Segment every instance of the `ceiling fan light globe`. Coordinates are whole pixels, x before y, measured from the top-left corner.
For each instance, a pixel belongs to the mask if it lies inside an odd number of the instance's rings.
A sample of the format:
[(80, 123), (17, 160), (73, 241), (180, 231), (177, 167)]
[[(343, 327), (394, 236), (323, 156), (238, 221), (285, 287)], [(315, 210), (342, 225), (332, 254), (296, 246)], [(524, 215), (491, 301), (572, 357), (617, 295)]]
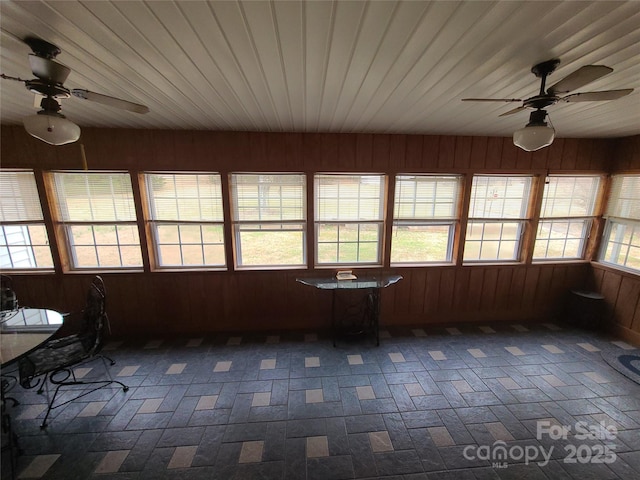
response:
[(80, 127), (60, 115), (54, 114), (39, 113), (39, 114), (26, 117), (23, 120), (23, 124), (26, 131), (34, 137), (46, 143), (57, 146), (75, 142), (80, 138)]
[(514, 145), (526, 151), (535, 151), (545, 147), (551, 145), (555, 137), (555, 130), (551, 127), (544, 125), (537, 125), (535, 126), (527, 126), (514, 132), (513, 137)]

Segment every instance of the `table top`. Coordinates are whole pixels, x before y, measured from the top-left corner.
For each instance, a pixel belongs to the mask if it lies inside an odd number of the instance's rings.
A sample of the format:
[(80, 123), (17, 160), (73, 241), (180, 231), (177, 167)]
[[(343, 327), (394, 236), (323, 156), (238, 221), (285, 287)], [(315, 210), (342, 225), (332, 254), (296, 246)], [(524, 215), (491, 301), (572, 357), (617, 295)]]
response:
[(46, 342), (63, 325), (63, 316), (56, 311), (44, 309), (21, 308), (17, 310), (0, 312), (0, 362), (3, 367), (16, 360)]
[(349, 289), (376, 289), (385, 288), (400, 281), (403, 277), (399, 275), (391, 275), (369, 276), (364, 275), (350, 280), (338, 280), (334, 277), (323, 277), (297, 278), (296, 281), (303, 284), (326, 290)]

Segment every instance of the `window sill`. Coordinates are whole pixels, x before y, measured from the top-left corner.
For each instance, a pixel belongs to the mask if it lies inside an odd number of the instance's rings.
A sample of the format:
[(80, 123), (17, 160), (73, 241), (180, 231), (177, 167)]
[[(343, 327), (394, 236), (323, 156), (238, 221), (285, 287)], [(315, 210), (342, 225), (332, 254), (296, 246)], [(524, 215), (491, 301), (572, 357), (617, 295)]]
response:
[(592, 267), (600, 269), (622, 275), (629, 278), (638, 279), (640, 276), (640, 272), (627, 268), (608, 263), (604, 263), (596, 261), (589, 262)]
[(422, 263), (414, 262), (412, 263), (408, 262), (406, 263), (391, 263), (390, 266), (392, 268), (418, 268), (441, 267), (450, 267), (455, 266), (455, 262), (434, 262)]
[(68, 274), (91, 275), (114, 274), (139, 273), (144, 273), (144, 268), (136, 268), (118, 269), (108, 268), (106, 269), (72, 269), (63, 271), (64, 274)]
[(575, 264), (586, 264), (591, 263), (587, 260), (581, 259), (545, 259), (543, 260), (532, 260), (532, 265), (548, 265), (552, 264), (554, 265)]
[(251, 272), (260, 271), (290, 271), (295, 270), (306, 271), (310, 268), (305, 265), (300, 265), (296, 266), (236, 266), (233, 272), (253, 271)]
[(54, 269), (3, 269), (2, 272), (5, 275), (11, 276), (16, 275), (47, 275), (56, 273)]

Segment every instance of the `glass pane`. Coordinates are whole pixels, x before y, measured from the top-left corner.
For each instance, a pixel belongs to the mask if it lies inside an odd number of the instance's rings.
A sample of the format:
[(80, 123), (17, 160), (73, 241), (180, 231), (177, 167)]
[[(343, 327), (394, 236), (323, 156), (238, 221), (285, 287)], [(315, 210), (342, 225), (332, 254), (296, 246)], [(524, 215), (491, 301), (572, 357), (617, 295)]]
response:
[(242, 230), (239, 232), (238, 261), (238, 266), (293, 266), (304, 265), (304, 232), (300, 230), (285, 230), (279, 231), (257, 230)]
[(215, 266), (224, 266), (226, 263), (224, 245), (212, 245), (208, 244), (204, 246), (205, 264)]
[(224, 244), (224, 236), (223, 229), (222, 225), (206, 225), (202, 227), (203, 240), (205, 244)]
[(102, 267), (120, 267), (122, 264), (120, 257), (120, 252), (117, 246), (98, 246), (97, 248), (99, 265)]
[(68, 227), (69, 240), (72, 246), (75, 245), (95, 245), (93, 227), (88, 225), (83, 225), (81, 226), (72, 226)]
[(317, 245), (317, 255), (319, 264), (330, 264), (337, 263), (338, 251), (338, 243), (321, 243)]
[(117, 228), (118, 240), (120, 244), (135, 245), (139, 245), (139, 234), (138, 229), (136, 225), (118, 225)]
[(343, 243), (339, 245), (339, 252), (338, 263), (356, 263), (358, 260), (358, 247), (357, 243)]
[(465, 248), (463, 257), (464, 261), (492, 261), (516, 260), (518, 256), (518, 249), (520, 233), (520, 222), (476, 222), (470, 221), (467, 226), (467, 231), (465, 243)]
[(159, 253), (159, 258), (158, 260), (160, 265), (165, 266), (173, 265), (174, 266), (182, 265), (182, 260), (180, 246), (178, 245), (161, 245), (158, 247)]
[(116, 231), (116, 227), (112, 225), (106, 226), (104, 225), (94, 226), (94, 235), (96, 244), (101, 245), (114, 245), (118, 243), (117, 238)]
[(74, 265), (80, 268), (84, 268), (99, 267), (98, 263), (95, 247), (81, 247), (83, 246), (74, 248), (75, 256), (75, 260)]
[(138, 267), (142, 266), (142, 259), (141, 252), (139, 246), (121, 246), (120, 251), (122, 259), (122, 267)]
[(202, 245), (182, 245), (183, 265), (203, 265), (203, 257)]
[(202, 240), (201, 229), (200, 225), (180, 225), (179, 229), (180, 235), (180, 239), (182, 244), (202, 244)]
[(176, 244), (179, 243), (178, 226), (176, 225), (156, 225), (156, 229), (157, 233), (158, 243), (163, 244), (172, 243)]
[(322, 224), (318, 226), (318, 242), (337, 242), (338, 238), (338, 225), (333, 225)]
[(453, 227), (449, 225), (394, 225), (392, 234), (391, 263), (414, 263), (437, 262), (446, 262), (450, 260), (449, 245), (450, 231)]
[(35, 263), (34, 267), (43, 268), (53, 268), (53, 262), (50, 248), (42, 246), (33, 246), (33, 254), (35, 259)]

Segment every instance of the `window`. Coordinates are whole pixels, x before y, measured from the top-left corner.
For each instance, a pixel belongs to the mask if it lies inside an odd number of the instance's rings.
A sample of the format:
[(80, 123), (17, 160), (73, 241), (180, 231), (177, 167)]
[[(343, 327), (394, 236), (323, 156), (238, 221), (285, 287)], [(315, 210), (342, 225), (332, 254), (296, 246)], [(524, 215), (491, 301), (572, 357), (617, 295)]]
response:
[(527, 215), (527, 208), (530, 194), (531, 182), (531, 176), (474, 176), (473, 179), (463, 261), (517, 261), (520, 253), (520, 241)]
[(351, 265), (364, 264), (379, 265), (382, 261), (382, 248), (384, 209), (385, 175), (378, 175), (317, 174), (315, 178), (315, 195), (316, 261), (318, 265)]
[(251, 268), (263, 267), (276, 268), (301, 267), (306, 265), (306, 182), (304, 174), (231, 174), (232, 209), (235, 255), (236, 268), (246, 267)]
[(592, 224), (596, 198), (599, 184), (599, 177), (593, 176), (549, 176), (544, 187), (543, 200), (533, 256), (533, 260), (562, 259), (578, 259), (583, 257), (586, 241)]
[(395, 190), (394, 217), (391, 250), (391, 265), (406, 263), (419, 264), (433, 262), (451, 262), (454, 231), (458, 216), (458, 203), (460, 188), (460, 176), (412, 175), (400, 175), (396, 177)]
[(612, 180), (610, 195), (606, 213), (606, 225), (603, 237), (601, 257), (601, 261), (630, 269), (640, 274), (640, 175), (614, 175)]
[(15, 269), (53, 269), (53, 262), (34, 175), (33, 171), (20, 171), (2, 170), (0, 176), (0, 269), (4, 270)]
[(60, 224), (64, 231), (69, 249), (71, 268), (80, 269), (111, 268), (127, 268), (140, 267), (142, 263), (137, 221), (130, 177), (128, 173), (94, 172), (71, 173), (65, 172), (54, 172), (53, 177)]
[(221, 179), (219, 174), (198, 174), (146, 173), (145, 182), (148, 194), (150, 225), (155, 248), (156, 260), (159, 267), (222, 267), (226, 266), (223, 225), (224, 218), (222, 202)]

